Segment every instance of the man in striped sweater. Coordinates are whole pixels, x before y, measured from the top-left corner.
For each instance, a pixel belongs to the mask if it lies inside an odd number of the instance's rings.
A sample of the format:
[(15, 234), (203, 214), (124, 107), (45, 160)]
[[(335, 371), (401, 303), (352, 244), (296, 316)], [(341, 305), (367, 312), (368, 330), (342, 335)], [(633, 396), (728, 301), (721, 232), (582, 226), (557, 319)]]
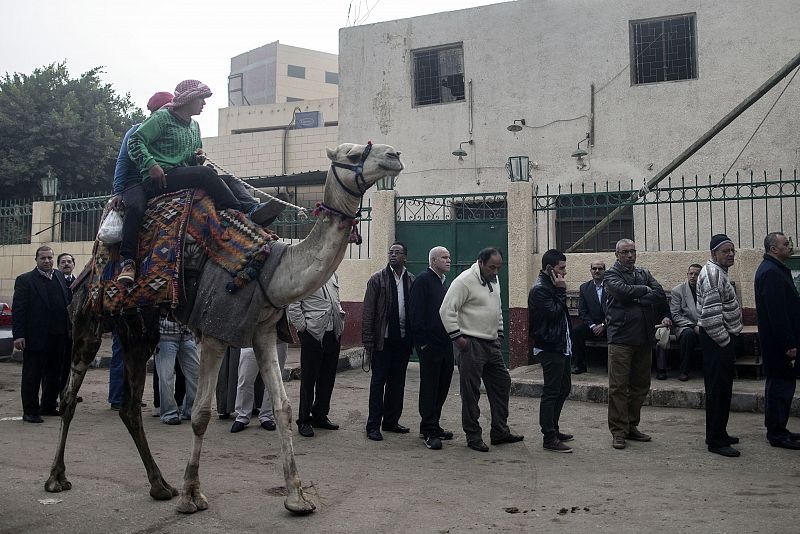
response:
[(734, 372), (735, 353), (742, 327), (741, 307), (727, 271), (734, 264), (735, 246), (725, 233), (712, 236), (710, 244), (711, 258), (700, 271), (697, 284), (697, 305), (699, 313), (700, 341), (703, 354), (703, 363), (706, 398), (705, 406), (706, 416), (706, 442), (709, 451), (727, 457), (739, 457), (741, 452), (730, 446), (739, 442), (739, 438), (728, 435), (727, 430), (731, 401)]
[(498, 248), (489, 247), (481, 251), (475, 264), (455, 278), (445, 296), (439, 311), (443, 326), (455, 345), (459, 356), (460, 393), (462, 400), (462, 424), (467, 440), (467, 447), (480, 452), (487, 452), (489, 448), (482, 439), (482, 430), (479, 423), (480, 411), (479, 407), (480, 385), (483, 380), (490, 406), (491, 416), (491, 445), (519, 442), (525, 437), (513, 434), (507, 424), (511, 380), (501, 355), (501, 339), (504, 334), (499, 283), (497, 276), (503, 261), (502, 254)]

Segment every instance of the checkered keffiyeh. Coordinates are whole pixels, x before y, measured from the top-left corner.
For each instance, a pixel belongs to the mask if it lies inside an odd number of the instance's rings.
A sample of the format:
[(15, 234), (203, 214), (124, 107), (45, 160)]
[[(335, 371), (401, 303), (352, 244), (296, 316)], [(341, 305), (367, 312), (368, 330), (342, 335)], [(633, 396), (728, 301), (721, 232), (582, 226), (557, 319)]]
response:
[(174, 97), (172, 101), (167, 107), (176, 108), (187, 104), (195, 99), (211, 97), (212, 93), (209, 87), (198, 80), (190, 80), (181, 81), (176, 87), (174, 93)]

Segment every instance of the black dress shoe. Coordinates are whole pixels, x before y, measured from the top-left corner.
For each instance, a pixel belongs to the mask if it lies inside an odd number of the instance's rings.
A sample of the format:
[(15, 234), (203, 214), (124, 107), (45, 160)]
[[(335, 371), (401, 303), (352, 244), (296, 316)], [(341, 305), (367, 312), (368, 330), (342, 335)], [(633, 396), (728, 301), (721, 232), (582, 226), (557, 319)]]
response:
[(298, 426), (298, 432), (301, 436), (308, 437), (314, 437), (314, 431), (311, 425), (307, 423), (299, 423)]
[(728, 435), (730, 436), (727, 436), (726, 440), (729, 445), (738, 444), (740, 441), (738, 437)]
[(792, 441), (800, 441), (800, 433), (789, 432), (789, 439)]
[(787, 439), (775, 441), (770, 442), (770, 445), (774, 447), (783, 448), (793, 450), (800, 450), (800, 443), (791, 440), (787, 438)]
[(454, 436), (454, 433), (440, 428), (438, 433), (437, 436), (441, 440), (452, 440)]
[(556, 435), (559, 441), (564, 442), (570, 441), (574, 439), (574, 436), (571, 434), (559, 432), (558, 431)]
[(496, 445), (512, 443), (520, 442), (524, 439), (524, 435), (516, 435), (510, 432), (508, 435), (502, 438), (496, 439), (491, 439), (491, 444)]
[(572, 369), (572, 374), (579, 375), (584, 373), (588, 371), (587, 370), (585, 367), (577, 367), (577, 366)]
[(24, 421), (30, 423), (42, 423), (45, 421), (38, 415), (33, 415), (23, 414), (22, 419)]
[(237, 433), (242, 431), (246, 428), (245, 424), (239, 421), (234, 421), (234, 422), (231, 427), (230, 432), (233, 433)]
[(410, 429), (398, 423), (393, 424), (395, 425), (385, 425), (381, 428), (385, 431), (397, 433), (409, 433)]
[(374, 430), (368, 430), (367, 433), (367, 438), (374, 441), (382, 441), (383, 437), (380, 431), (376, 429)]
[(707, 451), (727, 457), (738, 457), (742, 454), (737, 450), (729, 446), (715, 447), (709, 446)]
[(274, 421), (268, 420), (264, 420), (266, 421), (261, 422), (260, 426), (265, 430), (269, 431), (273, 431), (276, 430), (276, 425)]
[(467, 442), (467, 446), (471, 449), (480, 452), (488, 452), (489, 448), (482, 439), (481, 440), (473, 441)]
[(312, 427), (330, 430), (338, 430), (340, 426), (330, 421), (328, 417), (326, 417), (323, 419), (312, 420)]

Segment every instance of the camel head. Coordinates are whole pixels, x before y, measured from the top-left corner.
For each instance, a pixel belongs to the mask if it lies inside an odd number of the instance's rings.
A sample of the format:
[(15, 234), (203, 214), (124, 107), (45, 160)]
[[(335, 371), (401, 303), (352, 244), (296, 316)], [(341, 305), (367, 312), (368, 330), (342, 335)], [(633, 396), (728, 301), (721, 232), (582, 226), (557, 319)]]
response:
[(331, 170), (335, 177), (334, 183), (338, 186), (350, 197), (359, 198), (374, 184), (381, 178), (386, 177), (394, 178), (405, 168), (400, 160), (400, 153), (390, 146), (383, 144), (373, 144), (361, 145), (349, 143), (343, 143), (333, 150), (327, 148), (327, 155), (331, 162)]

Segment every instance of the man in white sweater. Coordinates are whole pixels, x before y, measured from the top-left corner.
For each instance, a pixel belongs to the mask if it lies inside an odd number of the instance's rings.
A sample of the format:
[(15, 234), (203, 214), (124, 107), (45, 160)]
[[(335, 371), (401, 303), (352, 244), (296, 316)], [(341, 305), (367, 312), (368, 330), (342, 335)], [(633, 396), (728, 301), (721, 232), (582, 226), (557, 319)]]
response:
[(710, 452), (729, 457), (738, 457), (741, 453), (732, 447), (739, 439), (727, 433), (734, 373), (735, 352), (742, 327), (741, 308), (727, 270), (734, 264), (735, 246), (725, 233), (712, 236), (710, 244), (711, 258), (700, 271), (697, 284), (697, 306), (699, 313), (700, 340), (703, 356), (703, 366), (706, 397), (705, 407), (706, 415), (706, 443)]
[(482, 439), (482, 430), (479, 423), (480, 411), (478, 403), (480, 396), (480, 384), (482, 379), (490, 405), (491, 417), (491, 445), (520, 442), (525, 436), (512, 434), (507, 424), (511, 379), (502, 359), (501, 342), (503, 331), (500, 290), (497, 274), (502, 266), (503, 258), (499, 249), (490, 247), (481, 251), (475, 264), (455, 278), (445, 296), (440, 309), (440, 315), (444, 328), (455, 344), (459, 357), (460, 393), (462, 401), (462, 424), (468, 445), (471, 449), (481, 452), (487, 452), (489, 448)]

